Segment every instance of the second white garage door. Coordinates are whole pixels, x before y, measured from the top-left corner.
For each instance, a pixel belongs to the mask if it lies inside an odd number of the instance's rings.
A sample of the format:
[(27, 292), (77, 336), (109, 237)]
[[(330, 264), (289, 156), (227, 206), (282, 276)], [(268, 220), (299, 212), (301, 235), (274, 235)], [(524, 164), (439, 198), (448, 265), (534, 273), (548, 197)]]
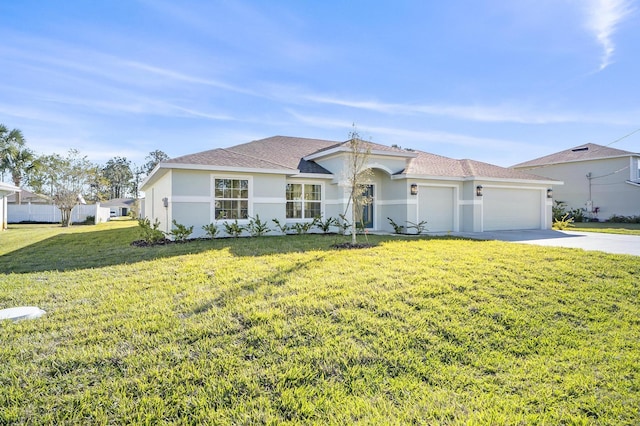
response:
[(454, 230), (454, 187), (449, 187), (421, 186), (419, 190), (419, 195), (418, 216), (420, 221), (425, 220), (427, 221), (426, 227), (429, 232), (446, 232)]
[(483, 231), (537, 229), (541, 229), (541, 215), (542, 211), (541, 207), (542, 199), (540, 190), (522, 189), (490, 188), (485, 187), (483, 191)]

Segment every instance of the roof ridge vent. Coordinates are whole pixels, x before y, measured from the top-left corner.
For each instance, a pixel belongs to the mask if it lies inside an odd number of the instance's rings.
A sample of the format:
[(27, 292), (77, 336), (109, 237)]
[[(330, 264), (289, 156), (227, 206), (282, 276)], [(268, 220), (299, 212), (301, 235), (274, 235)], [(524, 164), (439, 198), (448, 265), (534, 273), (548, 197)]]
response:
[(588, 151), (589, 149), (588, 145), (583, 147), (580, 147), (572, 149), (571, 151), (573, 152), (577, 152)]

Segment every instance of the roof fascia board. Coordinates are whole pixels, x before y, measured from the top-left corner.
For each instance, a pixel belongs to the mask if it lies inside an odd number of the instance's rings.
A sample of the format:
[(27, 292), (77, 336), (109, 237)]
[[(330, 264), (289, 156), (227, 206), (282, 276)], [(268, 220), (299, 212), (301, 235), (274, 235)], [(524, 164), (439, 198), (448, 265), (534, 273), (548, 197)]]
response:
[[(310, 154), (302, 158), (308, 161), (338, 155), (342, 153), (348, 153), (352, 150), (348, 147), (343, 145), (331, 149)], [(413, 152), (396, 152), (377, 150), (369, 150), (369, 155), (389, 157), (412, 158), (417, 157), (417, 154)]]

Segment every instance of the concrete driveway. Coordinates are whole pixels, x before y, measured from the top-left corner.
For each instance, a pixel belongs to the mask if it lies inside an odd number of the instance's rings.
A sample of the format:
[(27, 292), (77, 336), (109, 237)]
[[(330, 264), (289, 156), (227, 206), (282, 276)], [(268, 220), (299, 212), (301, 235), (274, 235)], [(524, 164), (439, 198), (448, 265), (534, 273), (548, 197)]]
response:
[(607, 234), (603, 233), (547, 230), (523, 230), (521, 231), (491, 231), (480, 233), (456, 233), (456, 235), (469, 238), (488, 240), (495, 240), (547, 246), (565, 247), (606, 252), (616, 254), (627, 254), (640, 256), (640, 236), (632, 235)]

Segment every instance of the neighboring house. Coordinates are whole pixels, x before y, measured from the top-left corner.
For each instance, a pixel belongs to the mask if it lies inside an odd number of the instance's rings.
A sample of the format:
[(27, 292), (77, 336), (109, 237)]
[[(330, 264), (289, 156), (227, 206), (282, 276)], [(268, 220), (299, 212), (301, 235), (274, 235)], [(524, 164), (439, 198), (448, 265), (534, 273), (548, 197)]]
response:
[(565, 202), (569, 209), (584, 209), (587, 218), (609, 219), (612, 215), (633, 216), (640, 215), (640, 154), (590, 143), (515, 165), (513, 169), (563, 181), (565, 185), (554, 189), (554, 199)]
[(0, 231), (7, 229), (7, 213), (8, 209), (7, 198), (11, 195), (20, 191), (20, 188), (10, 184), (0, 182)]
[[(345, 172), (345, 167), (350, 155), (348, 142), (276, 136), (227, 148), (221, 148), (175, 158), (159, 164), (140, 186), (145, 193), (146, 215), (152, 222), (158, 219), (164, 232), (171, 231), (173, 221), (186, 226), (194, 226), (194, 237), (203, 235), (202, 225), (237, 219), (241, 225), (258, 216), (273, 229), (273, 219), (292, 224), (311, 220), (315, 217), (337, 218), (342, 214), (351, 219)], [(548, 196), (548, 190), (561, 182), (514, 170), (472, 160), (456, 160), (424, 152), (408, 150), (366, 142), (370, 149), (369, 166), (374, 172), (368, 189), (373, 201), (364, 211), (365, 227), (373, 231), (393, 232), (388, 218), (401, 225), (425, 221), (428, 232), (505, 230), (518, 229), (548, 229), (552, 226), (551, 211), (552, 201)]]
[(48, 196), (41, 194), (34, 193), (28, 190), (23, 188), (19, 193), (15, 193), (7, 197), (8, 204), (43, 204), (50, 205), (54, 204), (52, 199)]
[(111, 199), (107, 201), (101, 203), (101, 207), (108, 207), (110, 210), (110, 217), (119, 217), (128, 216), (131, 210), (134, 209), (136, 199), (132, 198), (118, 198), (116, 199)]

